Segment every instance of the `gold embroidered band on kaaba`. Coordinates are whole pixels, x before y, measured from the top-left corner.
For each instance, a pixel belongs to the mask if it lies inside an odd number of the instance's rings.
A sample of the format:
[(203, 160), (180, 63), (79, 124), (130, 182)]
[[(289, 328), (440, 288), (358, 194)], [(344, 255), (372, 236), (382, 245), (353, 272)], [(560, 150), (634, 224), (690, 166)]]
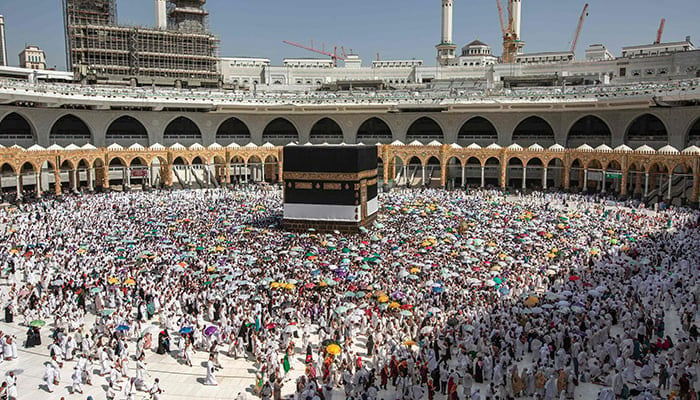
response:
[(285, 171), (283, 174), (283, 180), (297, 180), (320, 181), (357, 181), (368, 178), (372, 178), (377, 176), (377, 172), (376, 168), (371, 170), (367, 170), (355, 173), (344, 173), (322, 172), (299, 172)]

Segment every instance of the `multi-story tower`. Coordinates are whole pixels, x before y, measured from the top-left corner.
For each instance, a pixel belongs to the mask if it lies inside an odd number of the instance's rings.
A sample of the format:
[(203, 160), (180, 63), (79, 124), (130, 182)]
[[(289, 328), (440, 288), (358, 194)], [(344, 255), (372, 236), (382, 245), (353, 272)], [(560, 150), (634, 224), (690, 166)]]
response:
[(202, 8), (206, 0), (156, 0), (156, 28), (142, 27), (124, 27), (117, 24), (115, 0), (63, 0), (68, 60), (68, 65), (79, 80), (99, 82), (127, 81), (133, 84), (153, 84), (183, 86), (216, 86), (221, 79), (217, 67), (217, 55), (218, 39), (208, 32), (206, 21), (208, 13)]

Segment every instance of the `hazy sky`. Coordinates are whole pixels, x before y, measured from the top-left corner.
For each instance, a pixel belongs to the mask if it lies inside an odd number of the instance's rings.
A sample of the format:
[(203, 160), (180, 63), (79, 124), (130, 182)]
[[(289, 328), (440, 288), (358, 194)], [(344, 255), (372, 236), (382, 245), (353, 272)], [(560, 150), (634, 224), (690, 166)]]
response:
[[(318, 49), (325, 41), (327, 49), (337, 44), (360, 54), (366, 66), (379, 52), (382, 59), (422, 59), (428, 65), (435, 64), (435, 46), (440, 40), (440, 0), (359, 0), (343, 1), (325, 0), (208, 0), (207, 7), (211, 14), (210, 20), (211, 30), (221, 38), (220, 56), (257, 56), (270, 58), (277, 65), (286, 57), (315, 57), (312, 53), (283, 44), (282, 39), (309, 44), (312, 39)], [(661, 17), (667, 18), (664, 41), (681, 41), (689, 34), (700, 46), (700, 0), (589, 0), (590, 9), (579, 40), (577, 55), (582, 58), (585, 47), (593, 43), (603, 43), (617, 56), (622, 46), (653, 42)], [(26, 44), (38, 45), (46, 51), (49, 66), (65, 69), (64, 31), (60, 0), (0, 0), (0, 13), (5, 16), (9, 59), (12, 66), (18, 64), (18, 54)], [(526, 43), (525, 52), (565, 50), (569, 48), (585, 0), (523, 0), (522, 38)], [(491, 45), (496, 56), (501, 54), (500, 31), (496, 3), (492, 0), (454, 0), (454, 40), (461, 46), (477, 38)], [(119, 23), (124, 24), (153, 26), (155, 17), (153, 0), (117, 0)]]

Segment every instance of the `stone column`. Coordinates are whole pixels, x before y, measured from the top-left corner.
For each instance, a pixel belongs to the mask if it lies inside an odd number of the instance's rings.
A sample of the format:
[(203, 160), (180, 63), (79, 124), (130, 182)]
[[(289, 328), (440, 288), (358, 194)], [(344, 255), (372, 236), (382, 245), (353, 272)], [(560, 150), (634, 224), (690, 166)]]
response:
[(94, 190), (93, 177), (92, 168), (88, 168), (87, 170), (86, 168), (86, 175), (87, 179), (88, 189), (89, 192), (93, 192)]
[[(41, 198), (42, 196), (41, 177), (41, 172), (37, 172), (36, 174), (35, 172), (35, 182), (36, 194), (37, 198)], [(1, 184), (0, 186), (1, 188)]]
[(524, 190), (526, 189), (526, 182), (527, 172), (527, 168), (525, 163), (523, 163), (522, 183), (521, 187), (523, 191)]
[(422, 186), (425, 186), (426, 182), (426, 169), (425, 165), (422, 165), (422, 178), (421, 183), (422, 181)]
[(404, 171), (404, 175), (406, 184), (406, 187), (410, 187), (410, 184), (409, 179), (407, 173), (408, 175), (408, 166), (404, 165), (403, 167)]
[(17, 199), (19, 200), (23, 198), (23, 196), (22, 189), (23, 191), (22, 184), (22, 179), (21, 172), (20, 172), (16, 174), (16, 185)]
[(644, 193), (643, 195), (645, 199), (648, 195), (649, 191), (649, 173), (647, 172), (645, 172), (645, 176)]
[(248, 166), (247, 162), (245, 163), (244, 164), (243, 172), (244, 178), (244, 182), (247, 183), (248, 183), (248, 175), (249, 169), (248, 171)]
[(584, 175), (582, 185), (582, 190), (585, 191), (587, 190), (588, 182), (588, 169), (584, 169)]
[(485, 186), (485, 167), (483, 164), (480, 168), (480, 172), (481, 174), (480, 178), (481, 178), (480, 184), (481, 188), (484, 188)]
[[(227, 163), (224, 167), (224, 182), (227, 186), (228, 185), (231, 183), (231, 179), (230, 174), (231, 167), (229, 163)], [(281, 173), (280, 176), (281, 178)]]
[(570, 173), (571, 173), (569, 165), (564, 165), (563, 172), (563, 182), (564, 190), (568, 191), (569, 189), (570, 191)]
[(443, 189), (446, 185), (447, 173), (447, 164), (443, 163), (441, 163), (440, 165), (441, 171), (440, 169), (441, 181), (441, 187), (443, 187)]
[(507, 183), (507, 165), (504, 160), (505, 159), (501, 158), (500, 173), (500, 186), (502, 189), (506, 189)]
[(57, 167), (54, 170), (54, 178), (55, 182), (54, 185), (55, 195), (59, 197), (62, 193), (61, 182), (60, 171)]
[(467, 166), (463, 165), (461, 167), (461, 185), (462, 187), (466, 187), (466, 167)]
[(130, 167), (126, 167), (125, 169), (126, 177), (126, 183), (127, 187), (131, 188), (131, 169)]
[(667, 199), (670, 201), (672, 197), (672, 181), (673, 177), (672, 173), (668, 175), (668, 182)]
[[(389, 183), (389, 163), (383, 161), (382, 166), (382, 173), (383, 171), (382, 177), (383, 182), (385, 185)], [(395, 180), (396, 170), (395, 165), (394, 163), (393, 174), (393, 179), (391, 180)], [(281, 178), (281, 173), (280, 176)]]
[(543, 190), (547, 191), (547, 174), (548, 170), (547, 166), (544, 166), (543, 169), (543, 183), (542, 181)]
[(628, 192), (628, 187), (627, 189), (628, 183), (628, 175), (629, 171), (625, 169), (622, 170), (621, 184), (620, 193), (622, 196), (626, 196)]
[(264, 182), (265, 180), (265, 165), (264, 161), (261, 165), (261, 181)]
[(603, 170), (602, 173), (602, 182), (601, 193), (606, 193), (606, 170)]

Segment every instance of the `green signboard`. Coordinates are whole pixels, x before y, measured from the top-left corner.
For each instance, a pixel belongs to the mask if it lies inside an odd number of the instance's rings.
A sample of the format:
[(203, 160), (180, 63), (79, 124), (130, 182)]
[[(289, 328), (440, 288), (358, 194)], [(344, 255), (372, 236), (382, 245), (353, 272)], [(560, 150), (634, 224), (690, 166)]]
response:
[(615, 173), (607, 172), (606, 175), (606, 179), (621, 179), (622, 177), (622, 173)]

